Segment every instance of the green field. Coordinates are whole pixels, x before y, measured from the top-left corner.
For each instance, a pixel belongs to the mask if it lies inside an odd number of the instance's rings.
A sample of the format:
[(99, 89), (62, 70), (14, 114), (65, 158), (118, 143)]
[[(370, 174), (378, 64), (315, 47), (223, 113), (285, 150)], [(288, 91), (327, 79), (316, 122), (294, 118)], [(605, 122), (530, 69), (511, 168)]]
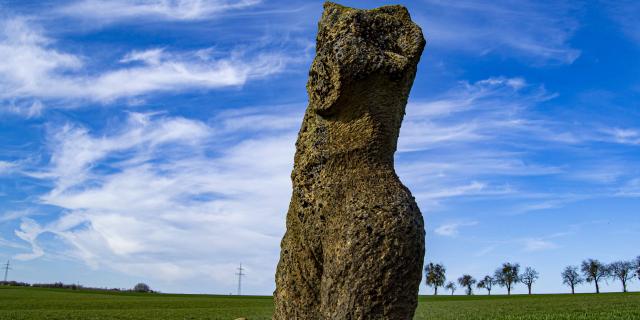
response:
[[(271, 297), (234, 297), (224, 296), (117, 293), (29, 288), (0, 287), (0, 319), (207, 319), (235, 319), (239, 317), (246, 317), (250, 320), (261, 319), (269, 319), (273, 308)], [(548, 320), (563, 319), (640, 319), (640, 293), (620, 294), (597, 294), (566, 295), (502, 296), (473, 296), (469, 297), (457, 296), (421, 297), (416, 319), (542, 319)]]

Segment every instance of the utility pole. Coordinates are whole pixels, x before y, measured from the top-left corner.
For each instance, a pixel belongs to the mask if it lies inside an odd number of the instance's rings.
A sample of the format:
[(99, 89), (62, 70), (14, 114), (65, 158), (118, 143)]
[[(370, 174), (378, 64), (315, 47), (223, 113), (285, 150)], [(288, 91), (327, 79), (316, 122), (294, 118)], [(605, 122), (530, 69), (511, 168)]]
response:
[(242, 265), (240, 262), (240, 265), (238, 269), (238, 273), (235, 274), (238, 276), (238, 284), (237, 295), (240, 296), (241, 294), (241, 281), (242, 277), (246, 275), (243, 271)]
[(8, 276), (8, 272), (11, 268), (10, 267), (10, 261), (8, 260), (6, 264), (4, 266), (5, 271), (4, 278), (4, 282), (7, 282)]

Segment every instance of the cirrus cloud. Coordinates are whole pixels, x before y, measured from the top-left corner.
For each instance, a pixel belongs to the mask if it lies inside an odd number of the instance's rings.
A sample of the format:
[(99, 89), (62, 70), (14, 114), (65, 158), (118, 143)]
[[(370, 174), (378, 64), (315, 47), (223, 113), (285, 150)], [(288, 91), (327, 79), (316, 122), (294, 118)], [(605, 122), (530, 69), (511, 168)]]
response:
[(25, 18), (12, 18), (1, 23), (0, 46), (0, 100), (14, 101), (6, 110), (33, 116), (38, 114), (43, 107), (41, 100), (58, 100), (67, 101), (76, 99), (107, 103), (124, 98), (130, 98), (158, 92), (179, 92), (196, 89), (214, 89), (243, 86), (247, 81), (263, 78), (281, 72), (290, 61), (284, 54), (275, 51), (254, 53), (239, 51), (230, 51), (226, 57), (213, 56), (206, 50), (200, 50), (181, 52), (171, 52), (158, 48), (134, 51), (127, 54), (108, 69), (92, 74), (87, 74), (84, 70), (90, 67), (91, 59), (56, 49), (54, 40), (48, 38)]
[(447, 223), (440, 226), (433, 231), (437, 234), (437, 235), (449, 237), (454, 237), (458, 235), (459, 233), (460, 228), (464, 227), (468, 227), (478, 225), (478, 221), (470, 221), (466, 222), (459, 222)]
[[(168, 281), (206, 278), (220, 286), (229, 285), (229, 279), (220, 275), (222, 270), (229, 269), (239, 260), (250, 266), (274, 266), (283, 227), (290, 186), (288, 175), (293, 157), (295, 125), (260, 128), (261, 136), (246, 137), (239, 123), (247, 123), (245, 117), (256, 117), (253, 110), (229, 114), (221, 113), (211, 125), (191, 119), (153, 114), (131, 113), (121, 126), (99, 135), (78, 124), (69, 124), (52, 129), (49, 145), (51, 156), (46, 168), (27, 172), (32, 178), (53, 183), (53, 187), (40, 197), (40, 203), (60, 208), (62, 214), (47, 222), (41, 222), (24, 216), (15, 236), (30, 244), (31, 250), (14, 255), (16, 259), (29, 260), (48, 255), (63, 256), (81, 261), (93, 268), (107, 268), (135, 276), (153, 274), (154, 279)], [(254, 282), (266, 287), (273, 269), (254, 270)], [(53, 235), (62, 242), (61, 246), (44, 246), (42, 238), (47, 235)]]
[(143, 18), (163, 20), (180, 21), (189, 21), (209, 18), (217, 14), (232, 10), (242, 9), (253, 6), (260, 3), (260, 0), (141, 0), (131, 0), (127, 1), (117, 0), (113, 1), (95, 0), (80, 0), (59, 9), (59, 13), (83, 19), (90, 19), (94, 21), (110, 22)]

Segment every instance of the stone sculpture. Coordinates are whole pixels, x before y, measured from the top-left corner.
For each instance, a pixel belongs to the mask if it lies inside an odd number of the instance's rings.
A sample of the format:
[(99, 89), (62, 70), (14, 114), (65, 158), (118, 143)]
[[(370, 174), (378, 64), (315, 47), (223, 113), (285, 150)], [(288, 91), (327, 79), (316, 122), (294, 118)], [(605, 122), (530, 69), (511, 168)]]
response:
[(287, 217), (287, 230), (281, 244), (281, 255), (276, 274), (275, 309), (274, 319), (282, 320), (301, 319), (412, 319), (415, 311), (424, 253), (424, 223), (419, 209), (409, 190), (401, 183), (394, 170), (394, 155), (408, 97), (425, 43), (420, 27), (413, 23), (406, 8), (399, 6), (387, 6), (371, 10), (359, 10), (327, 2), (318, 29), (316, 55), (310, 70), (307, 88), (310, 101), (297, 139), (294, 169), (292, 173), (293, 192)]

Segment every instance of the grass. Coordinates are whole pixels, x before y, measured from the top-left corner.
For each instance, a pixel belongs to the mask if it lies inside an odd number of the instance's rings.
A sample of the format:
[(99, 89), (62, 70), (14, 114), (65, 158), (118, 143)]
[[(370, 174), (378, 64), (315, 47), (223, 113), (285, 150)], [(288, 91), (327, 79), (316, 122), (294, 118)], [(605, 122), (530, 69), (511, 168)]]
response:
[[(255, 296), (234, 297), (230, 296), (119, 293), (62, 290), (56, 289), (0, 287), (0, 319), (58, 319), (62, 320), (87, 319), (217, 319), (232, 320), (243, 316), (250, 320), (269, 319), (273, 308), (271, 297)], [(490, 319), (555, 320), (594, 319), (621, 320), (640, 319), (640, 293), (621, 294), (608, 293), (599, 295), (591, 294), (566, 295), (502, 296), (436, 296), (420, 297), (420, 302), (415, 319)]]
[(452, 320), (456, 319), (509, 320), (584, 320), (591, 319), (614, 320), (625, 320), (640, 319), (640, 293), (607, 293), (605, 294), (575, 294), (538, 295), (490, 296), (456, 296), (420, 297), (420, 302), (415, 319), (433, 319)]

